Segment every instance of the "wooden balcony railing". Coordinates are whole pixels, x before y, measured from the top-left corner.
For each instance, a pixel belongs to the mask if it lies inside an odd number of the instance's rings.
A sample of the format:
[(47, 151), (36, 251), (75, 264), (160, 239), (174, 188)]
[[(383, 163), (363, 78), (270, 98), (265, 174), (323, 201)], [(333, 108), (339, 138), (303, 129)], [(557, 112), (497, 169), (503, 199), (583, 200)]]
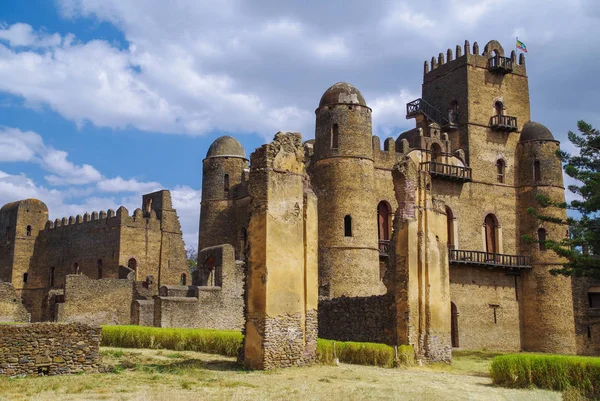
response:
[(383, 257), (385, 257), (389, 256), (390, 246), (390, 241), (388, 240), (379, 240), (378, 246), (379, 248), (379, 255)]
[(507, 57), (502, 57), (498, 55), (491, 57), (488, 61), (488, 68), (490, 71), (503, 73), (503, 74), (512, 72), (513, 68), (513, 63), (512, 59)]
[(513, 255), (490, 253), (478, 251), (449, 249), (449, 259), (451, 264), (457, 264), (474, 265), (487, 267), (516, 268), (520, 269), (525, 268), (531, 268), (530, 260), (530, 256)]
[(467, 167), (457, 166), (451, 165), (435, 162), (425, 162), (420, 164), (422, 170), (429, 172), (432, 176), (452, 180), (461, 181), (463, 182), (472, 181), (472, 169)]
[(425, 115), (429, 120), (434, 122), (442, 126), (448, 126), (448, 118), (440, 111), (432, 105), (423, 99), (419, 98), (407, 104), (407, 112), (406, 117), (407, 119), (412, 118), (419, 114)]
[(490, 122), (490, 127), (497, 130), (510, 132), (513, 131), (517, 131), (518, 128), (517, 123), (517, 118), (515, 117), (503, 115), (496, 115), (491, 117)]

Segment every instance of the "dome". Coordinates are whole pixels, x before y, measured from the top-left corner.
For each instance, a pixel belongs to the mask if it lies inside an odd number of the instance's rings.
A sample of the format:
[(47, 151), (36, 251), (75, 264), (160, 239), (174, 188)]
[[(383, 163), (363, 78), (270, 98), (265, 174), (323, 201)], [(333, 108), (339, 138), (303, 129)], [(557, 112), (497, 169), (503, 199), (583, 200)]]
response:
[(549, 129), (542, 124), (535, 122), (529, 122), (524, 125), (522, 129), (520, 138), (520, 142), (531, 141), (533, 140), (538, 141), (553, 141), (555, 140), (552, 134)]
[(211, 145), (207, 153), (206, 158), (215, 157), (223, 157), (225, 156), (247, 158), (245, 152), (241, 144), (237, 140), (230, 136), (223, 136), (216, 139)]
[(339, 104), (355, 104), (363, 106), (367, 105), (360, 91), (351, 84), (344, 82), (338, 82), (327, 89), (321, 98), (319, 105), (320, 108), (326, 105)]

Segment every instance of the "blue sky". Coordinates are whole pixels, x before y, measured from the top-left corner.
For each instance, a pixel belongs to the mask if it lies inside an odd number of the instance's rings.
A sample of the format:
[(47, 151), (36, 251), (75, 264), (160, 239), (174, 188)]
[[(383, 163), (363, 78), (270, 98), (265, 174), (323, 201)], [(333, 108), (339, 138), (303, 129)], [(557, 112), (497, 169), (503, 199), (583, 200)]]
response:
[(141, 194), (160, 188), (170, 189), (180, 216), (187, 246), (196, 246), (201, 183), (201, 163), (212, 140), (227, 133), (239, 139), (248, 154), (281, 130), (301, 132), (306, 139), (314, 136), (314, 110), (323, 91), (337, 81), (349, 81), (359, 88), (374, 111), (374, 133), (382, 137), (395, 136), (414, 123), (405, 119), (405, 103), (419, 97), (423, 62), (467, 39), (483, 47), (488, 40), (497, 39), (510, 50), (517, 35), (528, 47), (527, 63), (533, 120), (546, 124), (567, 149), (566, 134), (582, 118), (599, 127), (596, 75), (600, 52), (600, 6), (593, 0), (532, 1), (502, 0), (424, 0), (419, 2), (338, 0), (297, 2), (224, 0), (183, 1), (141, 0), (3, 0), (0, 4), (0, 204), (27, 197), (38, 197), (48, 204), (52, 218), (126, 205), (131, 211), (140, 206)]

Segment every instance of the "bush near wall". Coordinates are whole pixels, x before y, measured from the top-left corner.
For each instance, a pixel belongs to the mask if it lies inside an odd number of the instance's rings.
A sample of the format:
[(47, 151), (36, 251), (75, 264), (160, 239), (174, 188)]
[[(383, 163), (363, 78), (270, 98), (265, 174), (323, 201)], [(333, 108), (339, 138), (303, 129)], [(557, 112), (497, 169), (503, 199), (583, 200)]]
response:
[[(243, 337), (240, 331), (203, 329), (161, 328), (138, 326), (120, 326), (103, 326), (101, 345), (114, 347), (131, 348), (168, 349), (182, 351), (193, 351), (218, 354), (232, 357), (236, 357), (239, 349), (242, 345)], [(397, 365), (411, 365), (414, 361), (414, 351), (411, 346), (405, 345), (398, 347), (398, 362), (396, 363), (396, 353), (395, 348), (384, 344), (355, 342), (341, 342), (330, 340), (318, 339), (317, 352), (317, 357), (320, 363), (333, 364), (336, 356), (340, 362), (355, 364), (391, 367)]]
[(600, 398), (600, 358), (590, 357), (555, 355), (525, 354), (510, 354), (496, 357), (492, 361), (490, 372), (494, 383), (509, 387), (525, 388), (533, 385), (539, 388), (559, 391), (563, 391), (574, 388), (578, 390), (584, 395), (591, 398)]

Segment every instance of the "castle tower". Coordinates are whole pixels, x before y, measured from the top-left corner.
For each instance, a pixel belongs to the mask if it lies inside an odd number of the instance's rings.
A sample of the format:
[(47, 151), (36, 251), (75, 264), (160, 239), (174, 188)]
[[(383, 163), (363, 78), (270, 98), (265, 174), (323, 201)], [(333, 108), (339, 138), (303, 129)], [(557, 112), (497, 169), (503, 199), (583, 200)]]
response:
[(222, 136), (214, 141), (210, 147), (203, 162), (203, 171), (202, 194), (198, 251), (213, 246), (224, 244), (231, 244), (236, 250), (236, 258), (240, 259), (243, 252), (241, 243), (245, 240), (247, 222), (242, 218), (238, 218), (235, 201), (245, 194), (245, 171), (248, 167), (248, 160), (241, 144), (235, 139), (229, 136)]
[(319, 286), (320, 296), (328, 297), (351, 296), (366, 296), (385, 293), (385, 288), (380, 277), (377, 224), (377, 204), (374, 194), (374, 168), (372, 144), (371, 111), (360, 92), (349, 83), (336, 83), (323, 94), (316, 112), (316, 128), (314, 150), (311, 167), (311, 180), (318, 198), (319, 234)]
[[(526, 212), (529, 207), (540, 208), (535, 195), (544, 195), (556, 202), (564, 202), (564, 192), (561, 163), (555, 152), (559, 149), (559, 143), (544, 125), (534, 122), (528, 122), (523, 126), (517, 150), (518, 174), (517, 172), (518, 192), (519, 231), (521, 236), (530, 235), (537, 241), (532, 242), (520, 241), (520, 254), (531, 255), (532, 269), (522, 272), (521, 307), (522, 331), (522, 346), (524, 350), (557, 353), (576, 353), (574, 312), (570, 277), (553, 276), (548, 272), (552, 269), (560, 267), (560, 260), (554, 252), (545, 249), (541, 241), (548, 240), (560, 240), (568, 235), (564, 226), (542, 221)], [(546, 208), (541, 213), (564, 219), (567, 215), (564, 209)]]

